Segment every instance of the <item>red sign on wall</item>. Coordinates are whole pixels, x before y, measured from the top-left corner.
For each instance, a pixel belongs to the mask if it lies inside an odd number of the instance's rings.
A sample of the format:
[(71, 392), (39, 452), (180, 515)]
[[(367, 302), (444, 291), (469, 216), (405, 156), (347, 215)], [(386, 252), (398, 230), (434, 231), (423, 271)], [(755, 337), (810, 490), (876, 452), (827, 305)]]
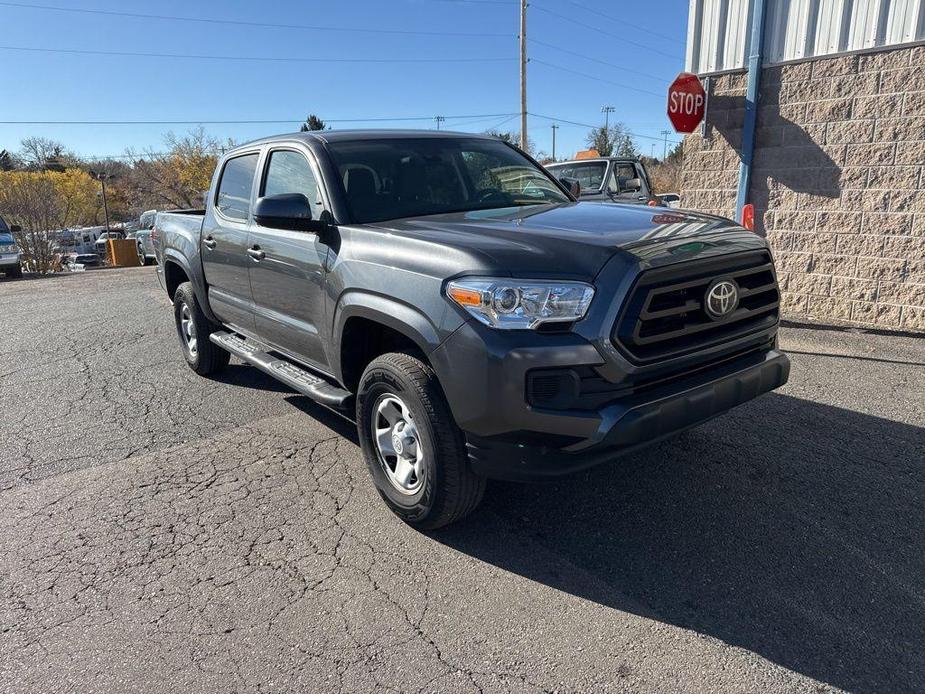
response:
[(680, 133), (692, 133), (699, 125), (705, 115), (706, 95), (698, 76), (692, 73), (682, 72), (675, 79), (669, 88), (667, 114), (676, 131)]

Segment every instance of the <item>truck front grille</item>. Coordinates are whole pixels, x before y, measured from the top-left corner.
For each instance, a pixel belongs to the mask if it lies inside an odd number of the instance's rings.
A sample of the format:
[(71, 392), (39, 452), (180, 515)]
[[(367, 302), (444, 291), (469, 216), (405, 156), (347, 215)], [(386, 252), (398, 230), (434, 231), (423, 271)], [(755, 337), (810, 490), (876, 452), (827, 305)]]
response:
[[(771, 257), (765, 250), (724, 256), (648, 270), (640, 275), (618, 319), (614, 330), (613, 341), (634, 362), (647, 363), (692, 353), (773, 327), (779, 320), (779, 291)], [(719, 319), (710, 316), (704, 306), (707, 291), (714, 282), (723, 279), (730, 280), (738, 287), (738, 305), (729, 315)]]

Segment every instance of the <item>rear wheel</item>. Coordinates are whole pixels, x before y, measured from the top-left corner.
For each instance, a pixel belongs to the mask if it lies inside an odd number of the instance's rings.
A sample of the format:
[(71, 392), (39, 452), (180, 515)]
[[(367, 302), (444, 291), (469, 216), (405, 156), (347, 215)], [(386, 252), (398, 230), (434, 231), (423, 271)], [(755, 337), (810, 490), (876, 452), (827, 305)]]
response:
[(457, 521), (470, 513), (483, 498), (485, 479), (473, 473), (468, 463), (463, 434), (456, 425), (435, 375), (429, 366), (416, 357), (401, 353), (391, 353), (379, 357), (369, 364), (361, 379), (357, 397), (357, 424), (360, 441), (369, 470), (378, 491), (390, 509), (406, 522), (421, 529), (435, 529)]
[(220, 328), (206, 317), (199, 306), (191, 282), (185, 282), (177, 288), (174, 298), (174, 309), (177, 332), (185, 359), (190, 367), (198, 374), (205, 375), (219, 372), (227, 366), (230, 360), (230, 353), (222, 349), (210, 341), (209, 336)]
[(145, 266), (149, 264), (142, 244), (138, 244), (137, 251), (140, 266)]

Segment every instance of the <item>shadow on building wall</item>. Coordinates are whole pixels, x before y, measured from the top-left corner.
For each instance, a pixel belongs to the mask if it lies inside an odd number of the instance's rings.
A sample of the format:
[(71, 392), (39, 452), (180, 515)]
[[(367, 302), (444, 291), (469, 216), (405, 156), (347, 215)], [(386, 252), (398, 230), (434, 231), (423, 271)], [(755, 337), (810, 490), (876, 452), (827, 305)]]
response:
[[(774, 210), (815, 210), (831, 208), (831, 200), (840, 198), (842, 169), (823, 147), (826, 135), (827, 123), (803, 125), (788, 118), (795, 109), (780, 104), (781, 90), (780, 72), (772, 68), (764, 71), (758, 115), (752, 176), (748, 201), (754, 204), (756, 215), (756, 230), (763, 235), (767, 231), (766, 212)], [(708, 136), (723, 138), (737, 153), (741, 153), (745, 108), (745, 98), (740, 91), (735, 94), (714, 94), (709, 97)], [(741, 159), (734, 161), (737, 168)]]

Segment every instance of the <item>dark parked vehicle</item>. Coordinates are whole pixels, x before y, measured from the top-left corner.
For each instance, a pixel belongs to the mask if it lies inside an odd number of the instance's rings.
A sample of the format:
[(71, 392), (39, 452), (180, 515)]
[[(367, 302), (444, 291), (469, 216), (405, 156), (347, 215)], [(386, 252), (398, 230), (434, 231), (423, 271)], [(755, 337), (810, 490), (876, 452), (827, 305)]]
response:
[(490, 137), (429, 131), (340, 131), (279, 136), (236, 147), (219, 161), (205, 210), (158, 213), (154, 233), (159, 279), (172, 300), (180, 346), (190, 367), (203, 376), (223, 369), (232, 353), (320, 403), (355, 415), (361, 445), (376, 489), (396, 514), (416, 527), (435, 528), (463, 517), (479, 504), (487, 478), (538, 479), (579, 470), (697, 424), (787, 382), (790, 361), (776, 347), (779, 293), (767, 242), (730, 221), (711, 216), (612, 204), (576, 202), (565, 186), (517, 148)]
[(584, 201), (601, 201), (636, 204), (660, 203), (659, 199), (653, 195), (647, 171), (641, 161), (635, 158), (619, 157), (603, 157), (605, 158), (584, 159), (545, 165), (547, 169), (556, 177), (577, 180), (580, 185), (579, 200)]

